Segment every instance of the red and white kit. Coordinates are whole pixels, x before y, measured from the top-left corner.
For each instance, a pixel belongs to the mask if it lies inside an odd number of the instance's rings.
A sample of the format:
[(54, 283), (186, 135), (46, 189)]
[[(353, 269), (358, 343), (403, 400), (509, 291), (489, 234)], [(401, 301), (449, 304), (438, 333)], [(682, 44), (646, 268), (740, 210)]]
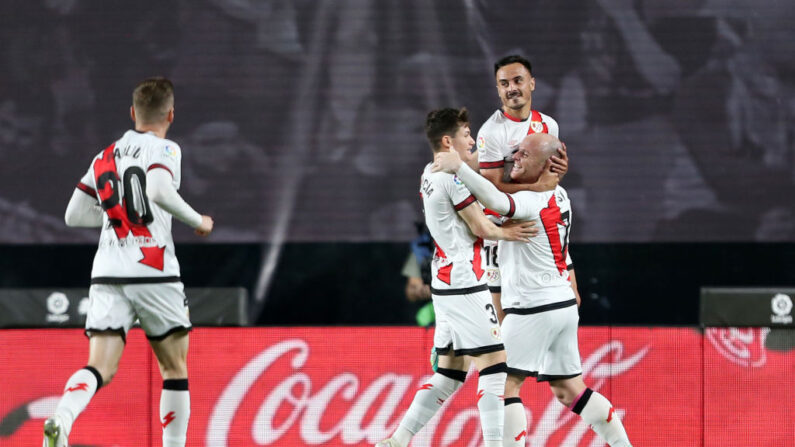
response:
[(435, 249), (432, 264), (432, 294), (437, 323), (434, 338), (434, 345), (441, 354), (447, 353), (451, 347), (457, 355), (491, 352), (503, 349), (499, 326), (486, 282), (483, 240), (473, 235), (464, 220), (457, 213), (469, 205), (480, 206), (466, 187), (454, 175), (440, 172), (431, 174), (431, 163), (423, 171), (420, 192), (422, 197), (426, 224), (435, 242)]
[(509, 159), (525, 136), (532, 133), (548, 133), (559, 138), (559, 130), (558, 123), (549, 116), (534, 110), (528, 119), (520, 120), (507, 115), (502, 110), (498, 110), (489, 117), (479, 130), (476, 142), (478, 151), (480, 168), (503, 168), (507, 157)]
[(175, 142), (146, 133), (130, 130), (94, 158), (87, 172), (77, 185), (78, 189), (95, 198), (104, 211), (100, 240), (93, 264), (90, 294), (91, 303), (85, 329), (98, 331), (113, 330), (126, 333), (137, 317), (149, 337), (159, 338), (174, 330), (190, 327), (185, 297), (171, 232), (172, 216), (148, 198), (146, 194), (147, 171), (161, 169), (170, 172), (175, 189), (179, 187), (181, 178), (181, 149)]

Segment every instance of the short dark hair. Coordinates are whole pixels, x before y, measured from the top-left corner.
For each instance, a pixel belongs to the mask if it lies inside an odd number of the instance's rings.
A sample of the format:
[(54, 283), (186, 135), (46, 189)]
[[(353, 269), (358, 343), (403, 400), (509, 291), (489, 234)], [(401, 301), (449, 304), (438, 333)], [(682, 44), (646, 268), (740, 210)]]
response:
[(174, 87), (172, 82), (166, 78), (162, 77), (153, 77), (141, 81), (135, 88), (133, 94), (133, 105), (135, 109), (136, 120), (146, 124), (156, 123), (165, 120), (168, 113), (174, 102)]
[(494, 65), (494, 74), (496, 75), (498, 70), (502, 67), (508, 65), (515, 63), (519, 63), (525, 66), (532, 76), (532, 68), (531, 64), (529, 60), (521, 56), (517, 55), (509, 55), (498, 60)]
[(459, 109), (451, 108), (445, 108), (433, 110), (428, 113), (425, 126), (426, 135), (433, 151), (436, 152), (440, 149), (441, 141), (444, 136), (454, 137), (459, 128), (470, 123), (467, 109), (463, 107)]

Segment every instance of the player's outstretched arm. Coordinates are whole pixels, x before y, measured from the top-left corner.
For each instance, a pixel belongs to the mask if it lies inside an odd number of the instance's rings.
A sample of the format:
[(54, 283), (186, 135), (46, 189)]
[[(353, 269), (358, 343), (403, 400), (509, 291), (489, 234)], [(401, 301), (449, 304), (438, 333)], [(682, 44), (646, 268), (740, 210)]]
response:
[(470, 205), (457, 212), (467, 224), (473, 234), (478, 237), (491, 240), (505, 240), (526, 242), (538, 233), (534, 222), (530, 221), (518, 222), (516, 224), (503, 227), (498, 227), (487, 218), (480, 207), (476, 205)]
[(103, 211), (96, 199), (90, 196), (81, 190), (76, 188), (67, 206), (64, 218), (67, 226), (72, 227), (102, 227)]
[(179, 220), (185, 223), (196, 230), (196, 233), (202, 236), (208, 236), (213, 228), (213, 220), (209, 216), (201, 215), (197, 212), (184, 201), (177, 191), (172, 182), (171, 173), (164, 169), (152, 169), (147, 174), (146, 194), (150, 200)]
[(449, 173), (455, 173), (458, 177), (481, 203), (488, 208), (498, 213), (507, 217), (513, 217), (513, 212), (515, 208), (513, 200), (509, 194), (502, 192), (488, 180), (462, 162), (459, 155), (455, 151), (437, 153), (432, 168), (432, 172), (436, 172), (441, 171)]

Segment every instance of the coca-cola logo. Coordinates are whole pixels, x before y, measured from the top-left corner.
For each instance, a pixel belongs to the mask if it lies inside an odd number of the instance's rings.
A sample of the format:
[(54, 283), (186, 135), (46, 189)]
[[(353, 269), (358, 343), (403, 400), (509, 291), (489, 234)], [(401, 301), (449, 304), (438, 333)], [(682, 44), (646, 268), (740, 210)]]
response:
[(706, 337), (715, 348), (723, 357), (736, 364), (747, 367), (762, 367), (766, 362), (766, 352), (765, 341), (770, 329), (768, 328), (731, 328), (706, 328), (705, 333)]
[[(250, 445), (273, 445), (291, 436), (307, 445), (342, 445), (373, 444), (394, 432), (405, 410), (401, 405), (421, 385), (426, 382), (429, 376), (384, 372), (365, 383), (355, 372), (339, 372), (318, 387), (309, 371), (305, 370), (311, 354), (309, 342), (297, 338), (282, 341), (268, 347), (257, 354), (232, 377), (215, 403), (207, 425), (205, 445), (215, 447), (241, 445), (240, 436), (251, 436), (241, 444)], [(450, 409), (459, 393), (446, 401), (438, 413), (413, 440), (412, 447), (479, 446), (481, 441), (479, 417), (474, 398), (463, 408)], [(649, 350), (647, 346), (630, 355), (625, 355), (623, 342), (611, 341), (597, 348), (583, 363), (583, 370), (591, 387), (598, 391), (609, 378), (621, 375), (639, 363)], [(563, 427), (568, 426), (573, 415), (550, 394), (550, 400), (538, 418), (528, 413), (530, 440), (532, 446), (545, 446), (550, 436)], [(568, 445), (576, 445), (588, 431), (588, 426), (578, 421), (567, 435)], [(261, 393), (261, 401), (254, 404), (255, 411), (243, 411), (244, 406), (251, 407), (251, 394)], [(250, 423), (245, 435), (237, 426)], [(269, 386), (265, 391), (261, 382), (267, 379)], [(617, 406), (616, 412), (622, 417), (625, 411)], [(463, 402), (472, 397), (463, 396)]]

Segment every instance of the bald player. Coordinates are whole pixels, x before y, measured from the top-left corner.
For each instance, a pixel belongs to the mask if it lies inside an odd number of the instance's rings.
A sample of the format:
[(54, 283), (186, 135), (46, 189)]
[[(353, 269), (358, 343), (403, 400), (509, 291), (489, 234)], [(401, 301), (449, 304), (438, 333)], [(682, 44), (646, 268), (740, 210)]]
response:
[(522, 435), (526, 430), (526, 416), (518, 393), (526, 377), (535, 377), (538, 382), (547, 382), (556, 398), (584, 420), (610, 446), (630, 447), (626, 432), (610, 401), (586, 386), (583, 380), (577, 337), (578, 315), (576, 281), (570, 276), (568, 266), (568, 244), (572, 218), (572, 209), (567, 193), (559, 184), (559, 176), (553, 171), (551, 158), (561, 149), (561, 142), (551, 134), (533, 134), (525, 136), (513, 158), (514, 163), (510, 173), (511, 180), (520, 184), (536, 184), (538, 191), (521, 191), (510, 194), (501, 192), (490, 182), (463, 163), (456, 153), (436, 153), (432, 171), (454, 173), (481, 203), (504, 216), (519, 220), (532, 220), (543, 230), (526, 242), (501, 242), (500, 267), (503, 277), (501, 302), (505, 315), (501, 328), (506, 352), (507, 373), (505, 396), (506, 409), (503, 446), (524, 446), (526, 442)]

